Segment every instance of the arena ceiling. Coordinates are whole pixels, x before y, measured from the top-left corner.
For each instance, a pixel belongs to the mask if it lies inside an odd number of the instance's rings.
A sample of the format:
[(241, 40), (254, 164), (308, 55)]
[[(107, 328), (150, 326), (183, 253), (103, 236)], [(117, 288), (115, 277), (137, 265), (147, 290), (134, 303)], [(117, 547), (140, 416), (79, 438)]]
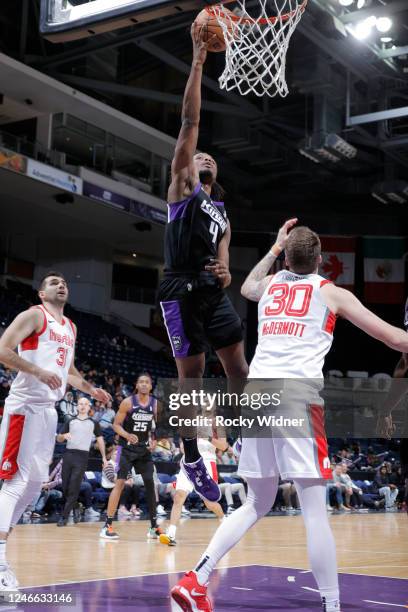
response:
[[(404, 0), (369, 0), (358, 10), (356, 1), (346, 7), (338, 0), (309, 0), (309, 6), (292, 40), (287, 63), (290, 94), (286, 99), (262, 99), (221, 92), (216, 79), (222, 70), (223, 54), (209, 54), (203, 84), (203, 109), (199, 147), (210, 151), (218, 159), (222, 178), (230, 197), (230, 204), (249, 216), (252, 211), (303, 210), (319, 214), (328, 212), (383, 215), (406, 221), (408, 198), (403, 192), (408, 175), (408, 3)], [(179, 129), (181, 101), (191, 58), (190, 24), (195, 14), (185, 13), (75, 42), (54, 45), (38, 35), (39, 0), (3, 0), (0, 6), (0, 50), (175, 137)], [(355, 38), (350, 31), (367, 17), (388, 17), (392, 20), (388, 44), (380, 41), (387, 35), (375, 29), (365, 40)], [(328, 134), (335, 134), (356, 149), (351, 159), (341, 156), (335, 162), (330, 155), (317, 155), (316, 150), (327, 148)], [(395, 191), (398, 197), (388, 205), (372, 196), (374, 191), (380, 194)]]

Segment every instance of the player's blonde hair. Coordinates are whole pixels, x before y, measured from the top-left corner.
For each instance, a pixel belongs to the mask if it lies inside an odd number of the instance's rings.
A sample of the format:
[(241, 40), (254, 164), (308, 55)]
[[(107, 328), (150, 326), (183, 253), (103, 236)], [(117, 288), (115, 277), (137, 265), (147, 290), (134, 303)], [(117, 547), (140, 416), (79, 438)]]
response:
[(321, 243), (318, 235), (309, 228), (305, 226), (300, 226), (292, 229), (288, 237), (285, 249), (285, 253), (287, 262), (291, 271), (300, 274), (309, 274), (314, 272), (318, 265), (321, 252)]

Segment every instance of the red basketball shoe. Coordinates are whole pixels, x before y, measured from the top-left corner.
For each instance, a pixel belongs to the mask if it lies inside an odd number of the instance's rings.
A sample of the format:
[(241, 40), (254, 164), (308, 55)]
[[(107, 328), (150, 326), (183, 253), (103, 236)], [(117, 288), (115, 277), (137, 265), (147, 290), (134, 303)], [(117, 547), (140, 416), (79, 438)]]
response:
[(195, 572), (191, 571), (184, 575), (182, 579), (171, 589), (172, 610), (175, 611), (181, 610), (184, 612), (213, 612), (212, 604), (207, 595), (207, 587), (199, 584)]

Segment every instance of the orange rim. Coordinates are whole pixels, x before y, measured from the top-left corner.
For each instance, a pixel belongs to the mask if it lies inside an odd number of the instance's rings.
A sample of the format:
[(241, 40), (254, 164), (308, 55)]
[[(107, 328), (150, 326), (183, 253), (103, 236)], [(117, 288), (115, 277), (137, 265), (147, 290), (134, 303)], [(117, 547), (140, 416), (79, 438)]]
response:
[[(255, 19), (248, 17), (240, 17), (231, 12), (228, 15), (222, 11), (215, 11), (213, 8), (220, 5), (214, 5), (205, 7), (205, 9), (209, 15), (216, 17), (221, 17), (226, 19), (230, 19), (236, 23), (248, 23), (252, 24), (256, 23), (258, 24), (265, 25), (269, 23), (273, 25), (278, 22), (285, 22), (294, 17), (297, 12), (299, 11), (303, 13), (307, 6), (308, 0), (304, 0), (302, 4), (296, 9), (279, 17), (275, 16), (271, 17)], [(228, 2), (232, 2), (234, 0), (227, 0)]]

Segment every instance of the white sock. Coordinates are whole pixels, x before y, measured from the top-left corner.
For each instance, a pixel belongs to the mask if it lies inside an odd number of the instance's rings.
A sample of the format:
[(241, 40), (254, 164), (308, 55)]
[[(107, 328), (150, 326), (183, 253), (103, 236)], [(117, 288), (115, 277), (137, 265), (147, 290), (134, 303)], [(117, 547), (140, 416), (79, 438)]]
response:
[(213, 537), (208, 547), (195, 568), (198, 582), (203, 586), (207, 583), (210, 575), (220, 559), (236, 544), (237, 544), (249, 529), (270, 510), (275, 500), (278, 486), (278, 477), (271, 478), (247, 478), (248, 488), (248, 496), (244, 505), (233, 513), (224, 521), (220, 525)]
[(167, 535), (172, 538), (175, 538), (176, 534), (177, 527), (178, 526), (170, 524), (167, 531)]
[(6, 540), (0, 540), (0, 569), (2, 569), (7, 565), (6, 554)]
[(308, 553), (311, 568), (319, 589), (321, 597), (325, 599), (326, 608), (327, 612), (336, 612), (340, 610), (339, 603), (339, 591), (335, 541), (330, 526), (326, 510), (326, 485), (319, 480), (307, 479), (294, 480), (299, 499), (306, 529)]

